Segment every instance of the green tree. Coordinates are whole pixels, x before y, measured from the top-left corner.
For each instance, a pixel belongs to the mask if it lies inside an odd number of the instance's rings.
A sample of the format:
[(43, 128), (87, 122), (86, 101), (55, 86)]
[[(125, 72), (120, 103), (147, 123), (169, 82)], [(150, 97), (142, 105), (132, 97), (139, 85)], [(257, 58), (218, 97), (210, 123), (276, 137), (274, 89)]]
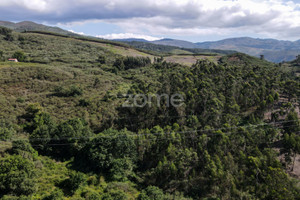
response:
[(10, 151), (11, 154), (14, 154), (19, 155), (26, 159), (28, 159), (34, 161), (38, 160), (38, 152), (34, 149), (33, 148), (29, 142), (29, 141), (24, 140), (21, 140), (17, 141), (13, 141), (12, 144), (12, 149)]
[(3, 195), (7, 194), (22, 195), (28, 195), (32, 194), (35, 190), (35, 184), (34, 177), (35, 179), (34, 164), (30, 161), (26, 159), (25, 159), (18, 155), (14, 155), (10, 156), (7, 156), (3, 158), (0, 159), (0, 196)]
[(284, 129), (286, 133), (290, 134), (292, 133), (296, 133), (300, 131), (300, 120), (299, 120), (297, 112), (293, 111), (291, 111), (287, 116), (285, 120), (285, 123), (283, 125), (283, 129)]
[[(93, 133), (86, 122), (85, 121), (81, 119), (75, 118), (62, 123), (58, 125), (53, 133), (50, 133), (50, 138), (57, 144), (68, 144), (70, 145), (65, 145), (59, 146), (52, 150), (53, 154), (58, 156), (62, 158), (69, 158), (76, 155), (85, 145), (86, 142), (90, 141), (90, 140), (93, 135)], [(50, 141), (51, 145), (52, 141)]]
[(55, 190), (50, 193), (51, 194), (43, 198), (43, 200), (63, 200), (64, 198), (64, 194), (61, 190), (56, 188)]
[(0, 140), (6, 140), (11, 139), (11, 137), (17, 132), (11, 127), (7, 127), (3, 126), (2, 128), (0, 125)]
[(105, 64), (106, 62), (106, 57), (102, 55), (100, 55), (97, 60), (100, 64)]
[(162, 190), (157, 187), (153, 186), (149, 186), (144, 190), (143, 190), (141, 194), (138, 196), (138, 200), (163, 200), (164, 198), (164, 194)]
[(100, 80), (97, 76), (94, 81), (93, 87), (95, 88), (99, 87), (100, 83)]
[(129, 158), (122, 158), (120, 159), (116, 159), (112, 160), (111, 168), (109, 171), (111, 180), (115, 181), (119, 181), (123, 182), (128, 180), (128, 177), (133, 177), (134, 175), (133, 171), (134, 165), (131, 159)]
[(27, 56), (26, 56), (24, 52), (20, 51), (16, 51), (12, 56), (14, 58), (18, 59), (19, 62), (23, 62), (26, 61)]
[(113, 65), (115, 68), (116, 69), (121, 71), (125, 69), (125, 66), (122, 58), (117, 58), (114, 63)]
[(293, 159), (292, 166), (292, 172), (294, 169), (294, 167), (297, 154), (300, 154), (300, 136), (296, 135), (293, 133), (291, 134), (285, 134), (284, 137), (283, 141), (285, 149), (289, 156), (290, 154)]
[(79, 187), (85, 184), (86, 182), (86, 177), (84, 173), (72, 171), (68, 173), (69, 177), (69, 178), (60, 183), (60, 187), (68, 191), (69, 195), (73, 195)]
[(13, 35), (12, 34), (12, 30), (4, 27), (0, 27), (0, 34), (5, 36), (4, 39), (8, 41), (13, 41), (14, 39)]
[(137, 158), (136, 151), (136, 146), (133, 137), (128, 135), (132, 133), (125, 130), (119, 131), (109, 129), (98, 135), (92, 140), (81, 150), (81, 155), (76, 157), (76, 165), (82, 165), (82, 163), (86, 163), (87, 166), (83, 166), (83, 168), (88, 168), (96, 172), (105, 172), (113, 179), (122, 180), (126, 180), (127, 176), (131, 176), (133, 168)]
[(3, 61), (4, 59), (4, 53), (1, 49), (0, 51), (0, 61)]

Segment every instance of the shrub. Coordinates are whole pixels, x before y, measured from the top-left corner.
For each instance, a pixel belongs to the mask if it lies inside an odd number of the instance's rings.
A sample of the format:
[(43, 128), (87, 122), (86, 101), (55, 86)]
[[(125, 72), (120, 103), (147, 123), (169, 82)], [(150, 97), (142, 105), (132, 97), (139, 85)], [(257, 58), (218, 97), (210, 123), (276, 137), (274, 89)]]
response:
[(97, 60), (100, 64), (105, 64), (106, 62), (106, 57), (101, 55), (100, 55)]
[(128, 136), (131, 132), (123, 131), (118, 131), (110, 129), (97, 136), (92, 140), (81, 150), (81, 154), (77, 156), (75, 161), (79, 165), (83, 163), (87, 164), (82, 168), (88, 168), (93, 171), (98, 172), (106, 172), (109, 177), (114, 180), (123, 181), (127, 180), (127, 178), (133, 175), (134, 164), (137, 158), (136, 151), (136, 146), (133, 137)]
[(4, 27), (0, 27), (0, 34), (5, 36), (12, 33), (12, 30)]
[(63, 188), (68, 191), (70, 195), (74, 194), (79, 187), (86, 182), (86, 178), (84, 174), (80, 172), (77, 172), (73, 171), (69, 173), (69, 178), (63, 181), (60, 185)]
[(73, 85), (68, 88), (60, 87), (62, 86), (56, 87), (54, 91), (56, 96), (63, 97), (68, 97), (81, 96), (83, 94), (83, 90), (79, 87), (75, 85)]
[(20, 140), (18, 141), (13, 141), (12, 145), (11, 154), (21, 155), (24, 158), (32, 160), (37, 160), (38, 158), (38, 154), (36, 150), (34, 149), (33, 148), (29, 142), (30, 141)]
[(113, 66), (118, 70), (123, 70), (134, 69), (147, 66), (147, 65), (151, 64), (151, 59), (147, 57), (132, 57), (128, 56), (124, 58), (117, 58)]
[(85, 99), (80, 99), (79, 102), (79, 106), (83, 107), (87, 107), (88, 106), (91, 104), (90, 101), (89, 101)]
[(4, 53), (1, 49), (0, 51), (0, 61), (3, 61), (4, 59)]
[(18, 61), (22, 62), (26, 61), (26, 57), (27, 57), (24, 52), (20, 51), (16, 51), (12, 56), (14, 58), (18, 59)]
[(144, 190), (143, 191), (138, 197), (138, 200), (159, 200), (164, 199), (164, 194), (162, 190), (157, 187), (153, 186), (150, 186), (148, 187)]
[(5, 36), (5, 38), (4, 39), (8, 41), (13, 41), (14, 39), (12, 35), (12, 30), (4, 27), (0, 27), (0, 34)]
[(59, 189), (55, 189), (50, 195), (43, 198), (43, 200), (62, 200), (64, 199), (64, 195), (62, 191)]
[(12, 139), (10, 138), (14, 135), (12, 134), (15, 134), (15, 130), (13, 128), (1, 127), (0, 128), (0, 140), (5, 140)]
[(13, 156), (8, 156), (0, 159), (0, 196), (3, 195), (7, 194), (22, 195), (28, 195), (32, 194), (35, 190), (35, 184), (34, 180), (35, 176), (34, 169), (34, 164), (18, 155), (11, 155)]

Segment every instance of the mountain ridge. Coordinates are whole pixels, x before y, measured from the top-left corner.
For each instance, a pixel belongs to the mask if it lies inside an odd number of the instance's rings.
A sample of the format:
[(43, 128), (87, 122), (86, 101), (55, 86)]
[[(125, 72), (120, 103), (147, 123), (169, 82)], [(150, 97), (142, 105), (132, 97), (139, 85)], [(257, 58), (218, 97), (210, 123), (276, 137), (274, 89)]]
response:
[[(239, 37), (237, 38), (229, 38), (217, 41), (213, 41), (201, 42), (194, 43), (182, 40), (178, 40), (167, 38), (161, 40), (153, 41), (148, 41), (148, 43), (163, 45), (173, 46), (183, 48), (189, 48), (212, 49), (229, 50), (236, 51), (248, 54), (254, 56), (258, 57), (263, 54), (266, 60), (278, 63), (281, 62), (295, 60), (296, 56), (300, 54), (300, 40), (293, 41), (283, 40), (278, 40), (270, 38), (265, 39), (248, 37)], [(121, 39), (117, 41), (122, 41)]]
[(59, 27), (49, 26), (41, 24), (36, 23), (31, 21), (24, 21), (15, 23), (13, 22), (4, 21), (0, 21), (0, 26), (8, 28), (18, 32), (31, 31), (44, 31), (57, 33), (67, 35), (78, 35), (76, 34), (71, 32), (60, 28)]
[[(168, 38), (166, 38), (154, 41), (148, 41), (144, 39), (137, 38), (119, 39), (115, 39), (115, 41), (122, 42), (138, 42), (145, 43), (144, 45), (156, 44), (157, 45), (173, 46), (181, 48), (194, 49), (226, 50), (232, 51), (236, 51), (248, 54), (252, 56), (260, 57), (259, 56), (264, 54), (265, 59), (273, 62), (278, 63), (286, 61), (290, 61), (295, 60), (296, 56), (300, 54), (300, 40), (293, 41), (283, 40), (278, 40), (270, 38), (264, 39), (248, 37), (239, 37), (237, 38), (229, 38), (217, 41), (196, 42), (196, 43), (191, 42), (183, 40), (179, 40)], [(12, 22), (4, 21), (0, 21), (0, 26), (4, 27), (9, 28), (18, 32), (33, 31), (39, 31), (52, 32), (61, 34), (74, 36), (78, 36), (77, 34), (60, 28), (56, 27), (49, 26), (29, 21), (24, 21), (16, 23)]]

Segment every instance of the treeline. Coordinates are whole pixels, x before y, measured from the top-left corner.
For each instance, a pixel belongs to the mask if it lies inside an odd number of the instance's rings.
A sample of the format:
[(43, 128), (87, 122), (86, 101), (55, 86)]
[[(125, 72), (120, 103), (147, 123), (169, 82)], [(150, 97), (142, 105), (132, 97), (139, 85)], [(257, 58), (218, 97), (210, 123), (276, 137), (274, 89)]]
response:
[[(165, 54), (164, 56), (172, 55), (174, 51), (179, 50), (183, 51), (190, 52), (190, 54), (196, 54), (201, 55), (206, 54), (220, 54), (227, 55), (235, 53), (235, 51), (227, 50), (208, 49), (192, 48), (182, 48), (174, 46), (163, 45), (153, 44), (150, 42), (144, 42), (134, 41), (126, 42), (126, 41), (122, 43), (125, 43), (138, 49), (150, 52), (151, 54), (158, 55), (162, 55), (162, 53)], [(159, 52), (160, 54), (156, 53)]]
[[(237, 65), (217, 64), (206, 61), (199, 61), (190, 68), (164, 62), (156, 63), (152, 66), (159, 71), (162, 76), (158, 76), (159, 84), (148, 83), (142, 80), (136, 80), (128, 92), (128, 95), (133, 94), (166, 94), (170, 97), (174, 94), (181, 94), (184, 98), (184, 106), (176, 108), (168, 105), (163, 97), (161, 105), (157, 105), (157, 99), (152, 98), (151, 107), (147, 106), (140, 108), (136, 107), (132, 108), (125, 108), (121, 106), (118, 109), (120, 117), (125, 119), (119, 120), (117, 124), (128, 129), (136, 131), (141, 128), (152, 128), (154, 123), (163, 126), (175, 123), (196, 128), (205, 127), (203, 126), (220, 127), (227, 125), (233, 126), (237, 125), (243, 121), (262, 119), (264, 112), (272, 107), (279, 99), (279, 92), (286, 93), (286, 90), (280, 86), (281, 80), (285, 75), (278, 70), (275, 66), (258, 67), (254, 65), (237, 66)], [(251, 114), (251, 116), (241, 114), (252, 108), (256, 108)], [(298, 89), (294, 90), (294, 95), (299, 89), (299, 84), (294, 86)]]
[(151, 64), (151, 59), (148, 57), (136, 57), (126, 56), (128, 57), (124, 57), (118, 58), (116, 59), (113, 65), (114, 66), (116, 70), (120, 70), (120, 71), (124, 70), (140, 68), (140, 67), (144, 67)]

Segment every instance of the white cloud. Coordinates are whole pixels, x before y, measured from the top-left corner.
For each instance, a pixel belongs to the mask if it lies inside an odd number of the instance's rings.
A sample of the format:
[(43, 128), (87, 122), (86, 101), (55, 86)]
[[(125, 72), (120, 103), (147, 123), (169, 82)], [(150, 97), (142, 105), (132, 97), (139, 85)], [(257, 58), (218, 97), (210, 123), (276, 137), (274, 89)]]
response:
[(49, 1), (50, 0), (3, 0), (0, 2), (0, 6), (2, 7), (17, 6), (24, 7), (25, 9), (32, 10), (40, 12), (41, 11), (45, 11), (47, 9), (47, 5)]
[(162, 39), (163, 38), (156, 37), (145, 35), (136, 34), (132, 33), (121, 33), (117, 34), (113, 34), (99, 35), (96, 37), (107, 39), (113, 40), (114, 39), (126, 39), (130, 38), (143, 39), (150, 41), (153, 41)]
[(87, 35), (85, 33), (81, 32), (76, 32), (72, 30), (68, 30), (69, 32), (81, 35)]
[(179, 35), (190, 34), (213, 34), (256, 33), (284, 39), (297, 39), (300, 28), (300, 4), (295, 1), (273, 0), (162, 0), (140, 0), (132, 3), (132, 0), (26, 0), (0, 0), (0, 12), (3, 20), (9, 20), (14, 21), (23, 20), (26, 16), (26, 20), (43, 21), (54, 24), (61, 23), (67, 24), (77, 22), (83, 22), (93, 20), (99, 20), (116, 24), (122, 26), (126, 32), (144, 35), (149, 35), (149, 33), (156, 35), (171, 33)]

